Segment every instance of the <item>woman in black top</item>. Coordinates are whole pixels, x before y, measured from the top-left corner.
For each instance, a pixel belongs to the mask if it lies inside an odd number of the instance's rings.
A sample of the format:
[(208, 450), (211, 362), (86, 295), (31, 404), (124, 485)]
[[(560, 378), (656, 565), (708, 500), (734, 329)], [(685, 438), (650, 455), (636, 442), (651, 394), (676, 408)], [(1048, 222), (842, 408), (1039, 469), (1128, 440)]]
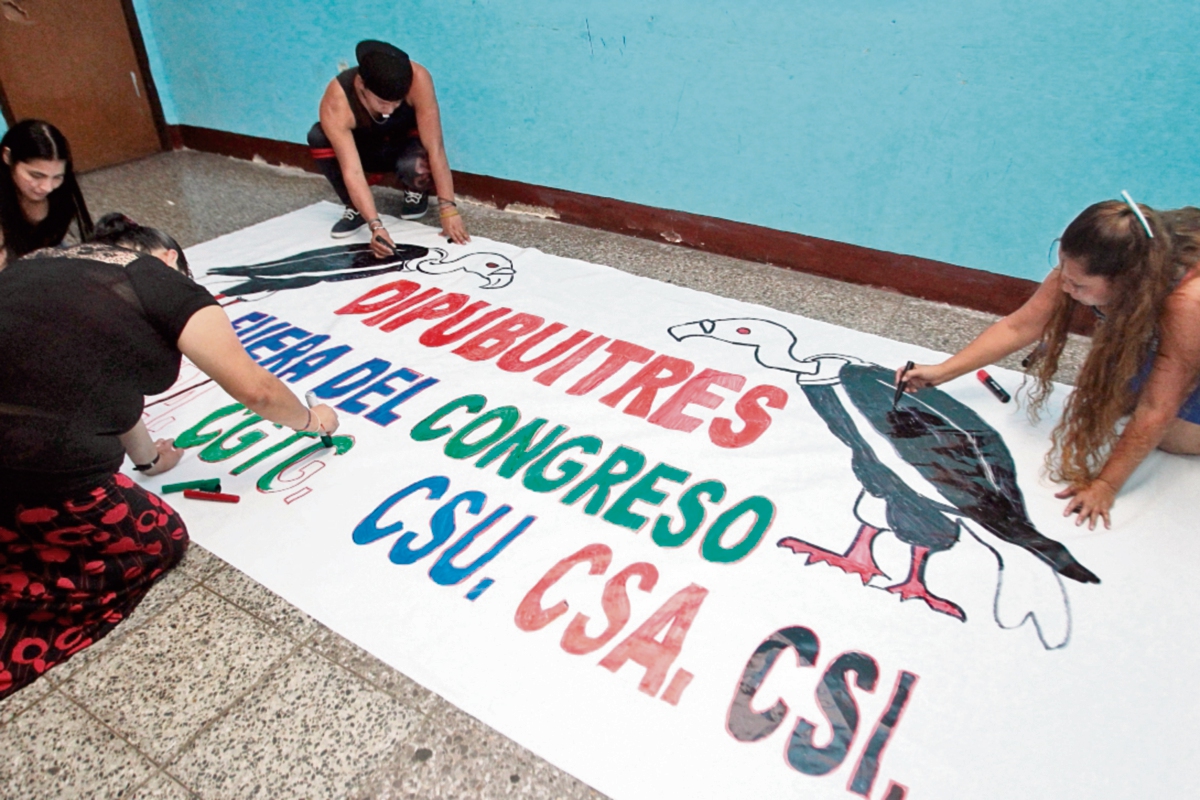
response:
[[(108, 213), (96, 222), (90, 242), (112, 245), (153, 256), (188, 277), (192, 277), (184, 250), (174, 238), (158, 229), (141, 225), (122, 213)], [(172, 469), (183, 455), (183, 450), (174, 446), (174, 439), (152, 439), (140, 417), (135, 426), (119, 438), (135, 470), (146, 476), (157, 475)]]
[(307, 409), (283, 383), (247, 356), (222, 309), (205, 289), (156, 258), (118, 247), (90, 244), (36, 252), (0, 270), (0, 415), (0, 699), (105, 635), (134, 609), (155, 579), (178, 562), (188, 542), (184, 523), (167, 504), (118, 472), (126, 454), (120, 438), (140, 420), (144, 396), (164, 392), (177, 378), (182, 353), (240, 402), (268, 420), (300, 430), (332, 432), (338, 425), (337, 415), (328, 405)]
[(54, 126), (41, 120), (24, 120), (13, 126), (0, 141), (0, 157), (4, 166), (0, 168), (0, 227), (12, 259), (41, 248), (62, 244), (72, 223), (76, 225), (76, 235), (81, 242), (92, 234), (92, 221), (74, 174), (69, 146), (63, 134)]

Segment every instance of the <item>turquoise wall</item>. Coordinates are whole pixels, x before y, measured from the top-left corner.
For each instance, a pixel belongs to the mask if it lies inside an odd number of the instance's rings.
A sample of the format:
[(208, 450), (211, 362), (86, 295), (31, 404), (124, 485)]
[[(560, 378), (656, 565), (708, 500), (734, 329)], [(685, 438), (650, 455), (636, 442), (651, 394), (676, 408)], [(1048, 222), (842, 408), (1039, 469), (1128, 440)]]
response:
[(1200, 7), (1194, 0), (1056, 0), (976, 0), (972, 3), (750, 0), (733, 5), (672, 0), (549, 2), (545, 0), (296, 0), (289, 2), (135, 0), (168, 121), (302, 143), (324, 86), (362, 37), (389, 39), (433, 71), (452, 165), (457, 169), (655, 206), (709, 215), (1033, 279), (1045, 274), (1050, 242), (1082, 207), (1127, 189), (1138, 199), (1162, 208), (1200, 202), (1200, 61), (1194, 54)]

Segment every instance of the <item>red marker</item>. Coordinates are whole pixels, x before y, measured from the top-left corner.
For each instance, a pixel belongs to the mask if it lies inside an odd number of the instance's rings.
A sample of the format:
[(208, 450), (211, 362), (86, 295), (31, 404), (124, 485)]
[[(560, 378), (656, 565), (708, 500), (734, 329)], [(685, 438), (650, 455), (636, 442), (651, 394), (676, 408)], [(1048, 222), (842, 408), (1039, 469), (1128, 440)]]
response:
[(1012, 398), (999, 383), (989, 375), (986, 371), (981, 369), (977, 372), (976, 376), (991, 392), (995, 396), (1003, 403), (1008, 403)]
[(217, 492), (211, 492), (192, 489), (188, 489), (183, 492), (184, 497), (192, 499), (206, 500), (215, 502), (232, 503), (238, 503), (241, 496)]

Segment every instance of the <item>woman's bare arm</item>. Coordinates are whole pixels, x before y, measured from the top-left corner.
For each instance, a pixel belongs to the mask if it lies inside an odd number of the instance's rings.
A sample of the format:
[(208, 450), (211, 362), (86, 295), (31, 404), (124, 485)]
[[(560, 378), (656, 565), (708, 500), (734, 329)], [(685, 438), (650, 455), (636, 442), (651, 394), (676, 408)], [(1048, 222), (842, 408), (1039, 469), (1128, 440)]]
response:
[(174, 438), (153, 440), (141, 419), (128, 431), (118, 438), (134, 465), (153, 464), (149, 468), (141, 471), (143, 475), (152, 476), (166, 472), (176, 466), (184, 453), (183, 449), (174, 447)]
[[(1039, 339), (1052, 314), (1062, 290), (1060, 270), (1056, 268), (1042, 283), (1031, 297), (1016, 311), (992, 324), (961, 351), (937, 365), (917, 365), (903, 374), (910, 392), (926, 387), (939, 385), (967, 373), (986, 366), (1031, 344)], [(899, 369), (896, 380), (900, 380)]]
[(339, 425), (337, 413), (327, 405), (314, 406), (310, 419), (309, 410), (284, 383), (249, 357), (237, 337), (223, 309), (210, 305), (195, 313), (189, 320), (178, 338), (178, 347), (196, 366), (212, 378), (233, 398), (266, 419), (300, 431), (321, 431), (331, 434)]

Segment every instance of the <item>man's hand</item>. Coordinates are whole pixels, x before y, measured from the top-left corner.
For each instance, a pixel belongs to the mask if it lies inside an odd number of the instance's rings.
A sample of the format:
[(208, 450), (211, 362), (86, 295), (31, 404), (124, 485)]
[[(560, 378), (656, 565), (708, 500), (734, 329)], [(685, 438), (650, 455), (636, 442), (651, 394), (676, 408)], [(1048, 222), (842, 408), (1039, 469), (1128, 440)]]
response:
[(377, 259), (381, 259), (395, 255), (395, 245), (389, 233), (386, 228), (381, 225), (374, 229), (372, 233), (371, 244), (372, 253)]
[(457, 244), (464, 244), (470, 241), (470, 237), (467, 233), (462, 216), (454, 209), (455, 213), (449, 216), (445, 216), (441, 217), (442, 230), (442, 235), (451, 240)]

